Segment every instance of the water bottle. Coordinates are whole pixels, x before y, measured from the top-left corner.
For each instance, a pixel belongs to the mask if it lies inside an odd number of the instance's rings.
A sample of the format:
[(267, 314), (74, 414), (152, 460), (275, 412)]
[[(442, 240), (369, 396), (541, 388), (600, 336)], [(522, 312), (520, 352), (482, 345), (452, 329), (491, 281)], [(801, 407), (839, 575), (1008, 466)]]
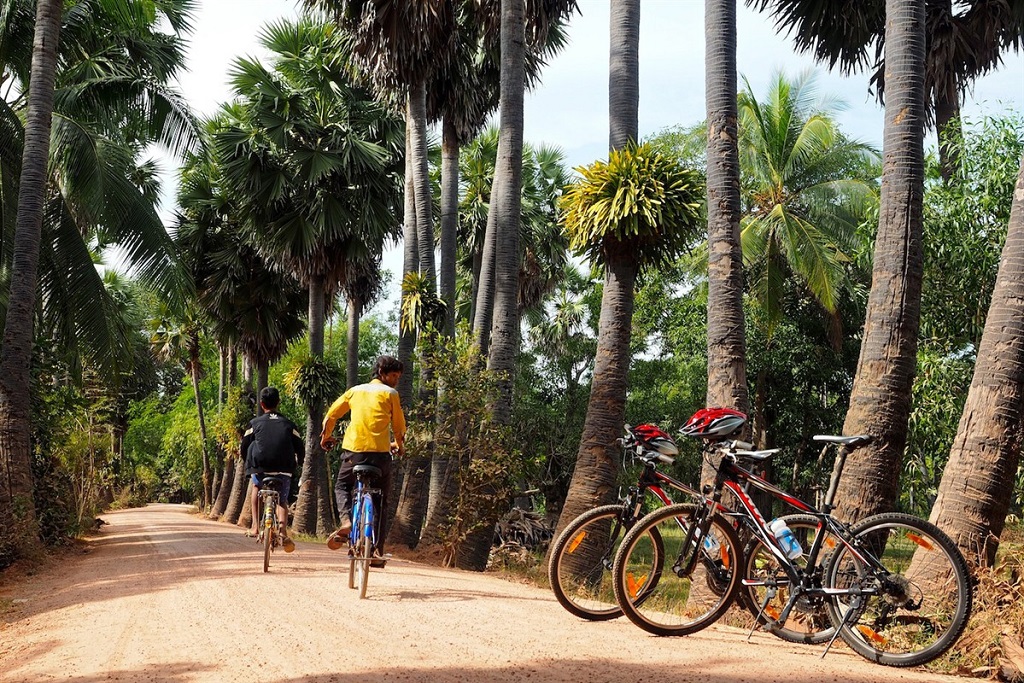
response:
[(775, 518), (769, 525), (769, 527), (787, 557), (792, 560), (799, 558), (802, 554), (802, 548), (791, 530), (782, 519)]
[(714, 558), (718, 556), (720, 548), (720, 544), (712, 534), (708, 534), (703, 541), (703, 546), (706, 552), (710, 557)]

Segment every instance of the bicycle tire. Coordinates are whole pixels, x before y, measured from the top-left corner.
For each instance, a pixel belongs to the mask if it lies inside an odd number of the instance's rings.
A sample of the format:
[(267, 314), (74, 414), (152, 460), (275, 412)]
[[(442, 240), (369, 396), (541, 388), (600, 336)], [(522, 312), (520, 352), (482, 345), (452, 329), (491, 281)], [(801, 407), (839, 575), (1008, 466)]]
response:
[(882, 513), (862, 520), (851, 529), (858, 552), (871, 554), (883, 565), (888, 573), (873, 570), (842, 545), (828, 559), (824, 579), (826, 588), (858, 587), (876, 591), (861, 605), (852, 605), (857, 600), (848, 595), (837, 595), (828, 601), (829, 614), (843, 639), (853, 650), (870, 661), (893, 667), (918, 666), (939, 657), (957, 641), (969, 621), (973, 598), (971, 578), (965, 559), (953, 541), (934, 524), (910, 515), (899, 513)]
[(264, 524), (263, 536), (264, 546), (263, 569), (264, 573), (269, 572), (270, 559), (273, 542), (274, 528), (273, 519), (271, 525), (268, 527)]
[(563, 607), (575, 616), (592, 621), (603, 621), (619, 617), (623, 613), (615, 598), (611, 568), (617, 549), (631, 524), (624, 523), (622, 518), (629, 512), (622, 504), (598, 507), (581, 514), (564, 529), (553, 546), (548, 566), (549, 581), (556, 598)]
[(361, 539), (363, 547), (363, 557), (359, 561), (361, 568), (359, 575), (359, 599), (365, 599), (367, 590), (368, 580), (368, 576), (370, 572), (370, 563), (372, 556), (372, 539), (368, 534)]
[[(834, 627), (825, 604), (824, 596), (805, 597), (797, 603), (785, 624), (780, 624), (776, 621), (789, 598), (788, 579), (778, 560), (758, 537), (754, 536), (745, 546), (743, 578), (762, 581), (774, 578), (776, 582), (777, 595), (765, 603), (767, 588), (762, 585), (739, 586), (737, 602), (742, 604), (768, 632), (788, 642), (803, 644), (819, 644), (827, 642), (834, 633)], [(818, 517), (806, 514), (792, 514), (781, 517), (791, 529), (805, 551), (809, 549), (818, 528)], [(831, 538), (825, 538), (819, 557), (826, 557), (837, 542)], [(794, 561), (806, 570), (806, 556)]]
[[(741, 577), (740, 543), (734, 528), (718, 514), (711, 517), (708, 535), (718, 543), (711, 561), (709, 551), (700, 551), (701, 543), (690, 549), (681, 548), (686, 532), (698, 514), (704, 514), (704, 509), (690, 504), (677, 504), (655, 510), (636, 523), (623, 539), (613, 565), (613, 585), (619, 606), (630, 621), (649, 633), (665, 636), (687, 635), (705, 628), (722, 616), (731, 604)], [(703, 553), (688, 574), (679, 577), (672, 567), (679, 558), (685, 565), (695, 551)], [(659, 542), (662, 559), (656, 564), (653, 559)], [(653, 529), (658, 532), (658, 543), (654, 541)], [(635, 570), (647, 573), (639, 578)]]

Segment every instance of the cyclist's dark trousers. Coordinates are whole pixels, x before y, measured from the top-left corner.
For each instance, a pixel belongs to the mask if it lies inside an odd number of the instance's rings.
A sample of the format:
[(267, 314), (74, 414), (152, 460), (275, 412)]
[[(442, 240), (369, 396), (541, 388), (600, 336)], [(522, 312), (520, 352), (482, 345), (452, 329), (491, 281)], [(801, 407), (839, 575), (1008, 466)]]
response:
[(352, 452), (343, 450), (341, 464), (338, 471), (335, 487), (335, 495), (340, 517), (351, 516), (351, 499), (355, 481), (354, 466), (361, 464), (368, 464), (381, 468), (382, 478), (373, 485), (382, 490), (382, 500), (375, 501), (377, 550), (384, 553), (384, 533), (387, 528), (387, 520), (388, 500), (392, 485), (391, 453), (369, 452)]

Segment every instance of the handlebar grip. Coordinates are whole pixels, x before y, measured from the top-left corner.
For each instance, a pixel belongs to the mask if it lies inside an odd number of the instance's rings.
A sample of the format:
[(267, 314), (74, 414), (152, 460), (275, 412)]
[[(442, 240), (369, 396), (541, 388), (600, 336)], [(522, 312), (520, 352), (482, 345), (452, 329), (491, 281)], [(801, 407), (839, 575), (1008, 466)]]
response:
[(732, 445), (733, 449), (738, 450), (753, 450), (754, 446), (752, 443), (744, 442), (746, 441), (735, 440)]

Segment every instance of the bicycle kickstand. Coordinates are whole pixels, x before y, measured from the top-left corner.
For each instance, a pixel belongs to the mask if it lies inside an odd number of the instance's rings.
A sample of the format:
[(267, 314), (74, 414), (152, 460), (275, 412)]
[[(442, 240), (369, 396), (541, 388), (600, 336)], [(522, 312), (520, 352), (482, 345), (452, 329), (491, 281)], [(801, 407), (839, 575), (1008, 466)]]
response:
[(766, 606), (777, 594), (777, 588), (773, 586), (767, 588), (765, 597), (760, 606), (758, 614), (755, 618), (747, 637), (747, 642), (749, 642), (752, 636), (753, 632), (757, 629), (759, 621), (764, 617)]
[(853, 597), (841, 624), (836, 628), (832, 637), (829, 641), (820, 658), (824, 658), (828, 653), (831, 647), (840, 633), (842, 628), (848, 627), (847, 621), (850, 620), (851, 615), (855, 615), (858, 613), (862, 599), (862, 597), (858, 595)]

